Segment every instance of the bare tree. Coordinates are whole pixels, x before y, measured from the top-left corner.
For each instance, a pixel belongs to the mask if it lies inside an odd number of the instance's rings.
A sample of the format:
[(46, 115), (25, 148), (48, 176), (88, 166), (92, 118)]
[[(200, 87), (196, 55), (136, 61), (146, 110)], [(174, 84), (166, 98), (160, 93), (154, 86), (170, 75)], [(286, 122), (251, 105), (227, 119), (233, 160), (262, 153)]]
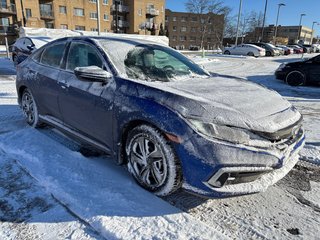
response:
[[(198, 19), (200, 19), (200, 23), (201, 45), (201, 49), (203, 48), (204, 40), (208, 33), (208, 28), (209, 24), (212, 20), (212, 14), (223, 15), (225, 15), (230, 12), (230, 8), (224, 6), (223, 2), (219, 0), (188, 0), (185, 4), (187, 10), (192, 13), (198, 15)], [(214, 34), (216, 34), (220, 31), (216, 31), (210, 30), (210, 33), (214, 32)], [(224, 26), (224, 22), (218, 24), (221, 24)], [(223, 33), (221, 33), (221, 36), (223, 36)]]

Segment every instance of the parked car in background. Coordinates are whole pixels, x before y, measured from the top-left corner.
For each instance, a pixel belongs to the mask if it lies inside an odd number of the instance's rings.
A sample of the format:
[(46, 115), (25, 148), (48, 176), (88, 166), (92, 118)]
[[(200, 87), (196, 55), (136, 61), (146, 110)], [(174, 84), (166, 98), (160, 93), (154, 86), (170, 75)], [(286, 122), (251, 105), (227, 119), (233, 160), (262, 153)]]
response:
[(312, 44), (313, 52), (315, 53), (319, 53), (320, 51), (320, 44)]
[(284, 55), (289, 55), (294, 53), (294, 50), (293, 49), (288, 47), (284, 45), (277, 45), (277, 47), (283, 49), (284, 53)]
[(313, 58), (301, 61), (294, 62), (281, 64), (277, 70), (276, 69), (275, 75), (277, 79), (283, 80), (288, 84), (294, 86), (299, 86), (311, 84), (315, 84), (319, 85), (320, 83), (320, 55), (317, 56)]
[(23, 61), (37, 49), (38, 49), (49, 42), (50, 42), (54, 39), (47, 37), (22, 37), (18, 39), (17, 39), (15, 43), (12, 46), (12, 59), (15, 65), (15, 66), (22, 62)]
[(293, 48), (295, 54), (300, 54), (304, 53), (303, 47), (302, 49), (299, 45), (287, 45), (288, 47)]
[(303, 50), (304, 53), (312, 53), (312, 46), (311, 45), (303, 44), (300, 45), (299, 43), (298, 46), (300, 46)]
[(225, 47), (224, 52), (224, 54), (229, 55), (238, 55), (251, 56), (258, 57), (265, 56), (265, 51), (264, 49), (254, 45), (248, 44), (239, 44), (241, 45), (230, 47)]
[(279, 50), (271, 44), (259, 42), (257, 43), (250, 43), (252, 44), (260, 47), (264, 49), (265, 49), (266, 55), (267, 56), (279, 56), (280, 54)]
[(113, 36), (115, 37), (75, 37), (56, 40), (37, 50), (17, 67), (16, 85), (19, 103), (29, 126), (38, 127), (45, 123), (51, 125), (72, 136), (105, 152), (121, 164), (125, 164), (135, 180), (144, 188), (160, 196), (165, 196), (183, 187), (189, 191), (209, 197), (223, 197), (247, 194), (262, 191), (286, 175), (298, 161), (298, 153), (304, 144), (304, 132), (301, 124), (302, 116), (292, 105), (277, 93), (252, 82), (241, 79), (214, 75), (209, 73), (180, 53), (166, 46), (145, 40)]

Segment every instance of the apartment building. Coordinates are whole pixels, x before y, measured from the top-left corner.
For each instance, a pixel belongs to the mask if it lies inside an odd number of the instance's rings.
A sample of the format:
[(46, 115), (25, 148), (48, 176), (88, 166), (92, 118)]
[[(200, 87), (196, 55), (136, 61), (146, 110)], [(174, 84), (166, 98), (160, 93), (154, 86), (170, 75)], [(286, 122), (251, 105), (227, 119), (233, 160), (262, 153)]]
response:
[[(310, 28), (303, 26), (278, 26), (277, 33), (277, 43), (278, 43), (285, 40), (284, 44), (292, 44), (300, 42), (298, 41), (302, 41), (306, 44), (311, 44), (314, 33), (311, 28)], [(261, 41), (266, 42), (274, 42), (275, 26), (276, 25), (268, 25), (270, 26), (266, 27), (265, 26), (263, 39), (261, 39)], [(256, 41), (260, 39), (261, 38), (262, 28), (258, 26), (253, 32), (249, 33), (246, 37), (246, 41)]]
[(165, 25), (169, 35), (170, 46), (179, 49), (200, 49), (201, 45), (202, 45), (204, 49), (214, 49), (222, 45), (224, 25), (224, 15), (218, 15), (211, 13), (201, 15), (197, 14), (181, 12), (174, 12), (168, 9), (166, 9)]
[[(38, 28), (51, 28), (90, 31), (97, 31), (97, 0), (5, 0), (0, 0), (0, 45), (1, 43), (1, 35), (3, 36), (5, 31), (9, 35), (15, 35), (15, 27), (22, 26)], [(164, 12), (165, 0), (99, 0), (100, 4), (100, 21), (101, 31), (110, 32), (144, 34), (151, 34), (151, 30), (158, 31), (160, 24), (164, 22)]]

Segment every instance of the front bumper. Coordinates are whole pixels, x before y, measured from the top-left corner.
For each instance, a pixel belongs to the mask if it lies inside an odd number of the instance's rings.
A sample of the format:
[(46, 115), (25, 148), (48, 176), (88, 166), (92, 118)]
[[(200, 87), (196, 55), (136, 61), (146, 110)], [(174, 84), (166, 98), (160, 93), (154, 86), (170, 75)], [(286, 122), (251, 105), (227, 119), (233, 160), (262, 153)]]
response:
[[(193, 152), (188, 143), (184, 146), (188, 151), (187, 162), (182, 163), (188, 167), (184, 166), (184, 182), (183, 186), (187, 191), (211, 198), (217, 198), (244, 195), (264, 191), (270, 186), (274, 184), (286, 175), (294, 166), (298, 160), (298, 153), (304, 144), (305, 138), (302, 128), (297, 137), (288, 144), (284, 150), (278, 151), (255, 148), (215, 142), (214, 143), (209, 140), (200, 140), (202, 152), (196, 154), (197, 144), (192, 143), (194, 147)], [(216, 184), (217, 180), (221, 180), (222, 185)], [(237, 181), (232, 183), (232, 179)], [(209, 149), (203, 150), (204, 147)], [(181, 156), (181, 152), (177, 155)]]
[(287, 73), (281, 70), (281, 71), (276, 70), (275, 73), (275, 75), (276, 79), (285, 80)]

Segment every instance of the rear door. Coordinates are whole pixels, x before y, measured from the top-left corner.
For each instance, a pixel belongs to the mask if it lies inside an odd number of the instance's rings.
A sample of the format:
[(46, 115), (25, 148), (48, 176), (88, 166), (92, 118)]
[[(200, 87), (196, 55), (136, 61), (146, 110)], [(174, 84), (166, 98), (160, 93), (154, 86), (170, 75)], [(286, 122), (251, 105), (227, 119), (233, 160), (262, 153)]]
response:
[(56, 118), (61, 119), (58, 103), (58, 98), (60, 87), (58, 83), (58, 79), (60, 72), (60, 65), (62, 61), (66, 47), (67, 41), (62, 41), (50, 45), (45, 48), (37, 54), (35, 56), (39, 55), (38, 58), (34, 59), (34, 63), (28, 67), (28, 74), (34, 78), (33, 84), (34, 94), (39, 106), (41, 115), (45, 115), (52, 116)]
[[(94, 45), (88, 42), (80, 41), (72, 41), (66, 61), (65, 68), (60, 74), (59, 81), (61, 88), (59, 99), (59, 104), (63, 117), (63, 121), (72, 128), (106, 145), (111, 149), (112, 137), (112, 116), (113, 94), (113, 90), (112, 86), (113, 80), (111, 80), (106, 84), (99, 82), (86, 81), (78, 79), (74, 73), (75, 67), (97, 66), (105, 70), (109, 71), (104, 59)], [(108, 99), (100, 97), (103, 92), (107, 92), (109, 97)]]

